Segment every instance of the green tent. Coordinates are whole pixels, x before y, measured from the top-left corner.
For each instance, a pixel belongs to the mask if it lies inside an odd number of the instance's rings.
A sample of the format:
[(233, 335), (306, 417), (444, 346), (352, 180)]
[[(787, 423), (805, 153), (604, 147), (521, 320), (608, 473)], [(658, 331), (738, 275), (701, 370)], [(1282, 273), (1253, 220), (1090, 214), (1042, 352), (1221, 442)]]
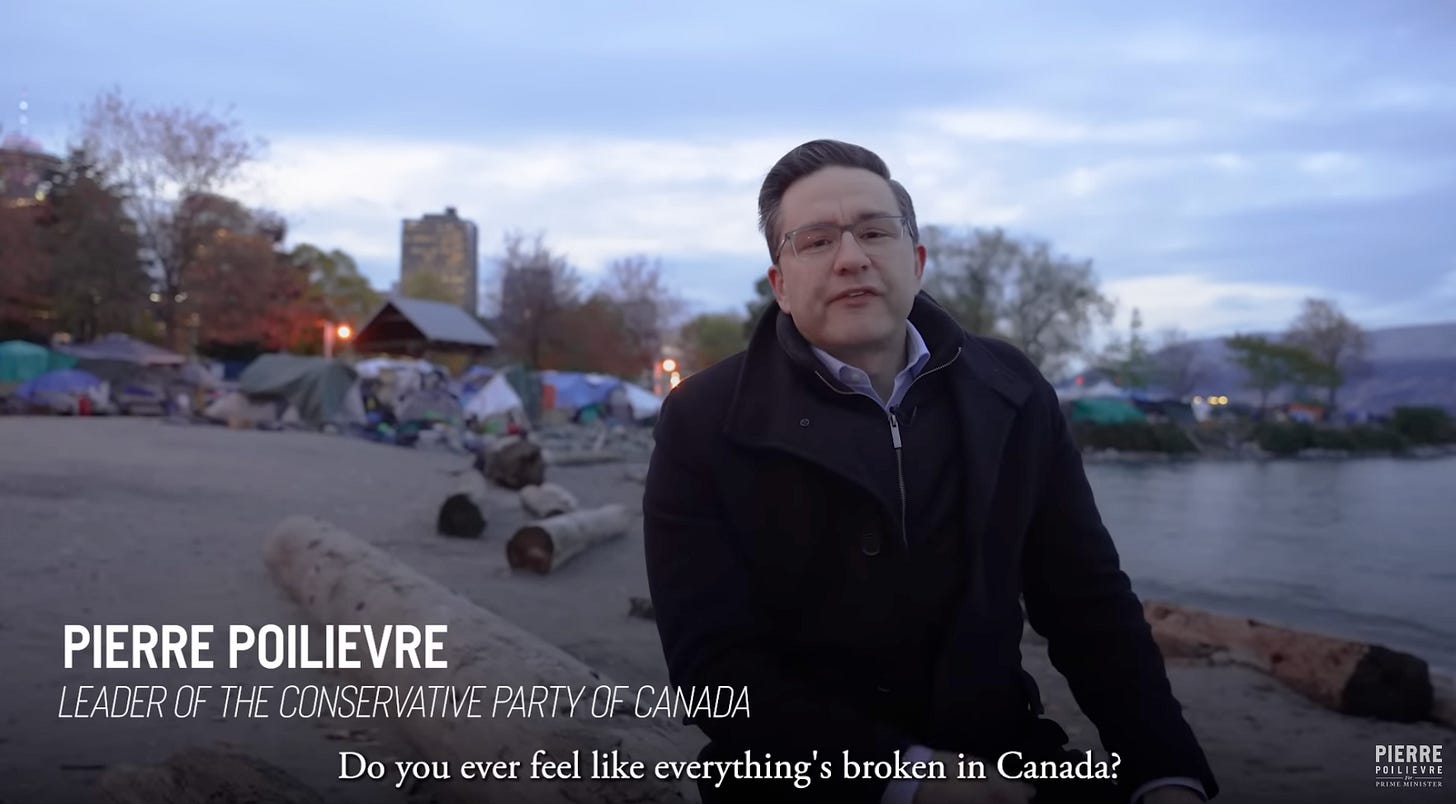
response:
[(246, 368), (239, 377), (239, 390), (249, 396), (283, 399), (295, 408), (303, 421), (313, 425), (363, 421), (363, 409), (356, 384), (358, 376), (352, 367), (341, 361), (327, 358), (280, 354), (266, 354), (259, 357)]
[(0, 343), (0, 383), (22, 383), (53, 370), (73, 368), (77, 362), (75, 358), (25, 341), (14, 340)]
[(1077, 422), (1089, 422), (1095, 424), (1110, 424), (1146, 421), (1146, 417), (1132, 402), (1122, 399), (1106, 397), (1079, 399), (1072, 403), (1070, 414), (1071, 420)]

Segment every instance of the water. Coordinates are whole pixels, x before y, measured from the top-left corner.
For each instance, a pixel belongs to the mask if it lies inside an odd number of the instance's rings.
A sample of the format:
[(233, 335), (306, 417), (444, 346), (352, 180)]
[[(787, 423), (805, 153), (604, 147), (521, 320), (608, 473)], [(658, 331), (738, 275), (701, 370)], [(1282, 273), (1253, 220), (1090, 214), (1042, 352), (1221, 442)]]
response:
[(1433, 460), (1361, 460), (1318, 462), (1197, 462), (1146, 466), (1095, 464), (1086, 467), (1103, 516), (1139, 595), (1257, 619), (1274, 624), (1361, 640), (1411, 652), (1439, 668), (1456, 671), (1456, 458)]

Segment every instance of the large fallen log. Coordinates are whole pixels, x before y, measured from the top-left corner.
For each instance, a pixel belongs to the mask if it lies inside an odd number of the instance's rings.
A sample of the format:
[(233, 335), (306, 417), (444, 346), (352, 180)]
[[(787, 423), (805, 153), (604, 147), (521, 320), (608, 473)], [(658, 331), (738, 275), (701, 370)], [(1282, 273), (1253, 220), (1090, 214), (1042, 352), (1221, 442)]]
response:
[[(467, 781), (455, 774), (441, 791), (460, 802), (678, 802), (691, 800), (689, 782), (656, 780), (650, 771), (655, 761), (686, 759), (681, 730), (661, 717), (637, 718), (624, 706), (617, 717), (595, 719), (588, 701), (594, 690), (614, 684), (580, 661), (509, 622), (455, 594), (370, 545), (320, 520), (291, 516), (265, 539), (265, 562), (278, 582), (320, 623), (371, 625), (377, 630), (387, 624), (445, 625), (448, 629), (437, 657), (446, 660), (447, 669), (423, 670), (407, 666), (347, 671), (371, 683), (383, 685), (442, 685), (466, 691), (471, 687), (563, 687), (587, 691), (573, 713), (563, 705), (545, 716), (492, 718), (488, 706), (483, 717), (408, 717), (392, 721), (426, 760), (447, 762), (457, 769), (463, 761), (521, 761), (520, 778)], [(591, 751), (618, 751), (622, 758), (648, 763), (645, 780), (553, 780), (529, 778), (532, 754), (543, 748), (552, 759), (568, 760), (579, 750), (583, 777), (588, 776)]]
[(484, 478), (474, 470), (467, 470), (459, 476), (455, 489), (443, 502), (437, 515), (437, 532), (442, 535), (464, 538), (479, 538), (487, 526), (486, 509), (487, 486)]
[(528, 486), (522, 489), (519, 495), (522, 506), (533, 518), (546, 518), (572, 512), (580, 508), (576, 498), (571, 492), (557, 484), (545, 483), (538, 486)]
[(1148, 600), (1143, 607), (1159, 649), (1168, 657), (1209, 657), (1222, 652), (1232, 661), (1264, 671), (1317, 703), (1345, 714), (1411, 723), (1433, 717), (1437, 713), (1432, 678), (1427, 663), (1418, 657), (1388, 648), (1268, 625), (1252, 619), (1231, 617)]
[(631, 519), (625, 506), (618, 504), (611, 504), (598, 508), (582, 510), (537, 521), (519, 528), (507, 543), (507, 560), (513, 570), (532, 570), (539, 574), (547, 574), (590, 547), (625, 534), (631, 525)]
[(502, 487), (515, 490), (531, 485), (539, 485), (544, 482), (546, 462), (540, 445), (523, 437), (512, 436), (497, 441), (484, 460), (486, 478)]
[(286, 772), (259, 759), (238, 752), (201, 748), (190, 748), (173, 755), (160, 765), (113, 765), (103, 774), (97, 785), (100, 800), (109, 804), (212, 804), (216, 802), (249, 802), (253, 804), (323, 804), (324, 798)]

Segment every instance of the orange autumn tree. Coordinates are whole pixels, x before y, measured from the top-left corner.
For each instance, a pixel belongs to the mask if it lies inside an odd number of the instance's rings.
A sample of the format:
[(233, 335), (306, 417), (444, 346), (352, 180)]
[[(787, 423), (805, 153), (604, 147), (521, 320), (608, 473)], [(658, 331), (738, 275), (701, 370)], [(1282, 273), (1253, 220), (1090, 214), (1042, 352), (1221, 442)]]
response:
[(320, 322), (327, 312), (309, 295), (307, 270), (278, 249), (287, 231), (282, 220), (268, 213), (252, 211), (232, 199), (212, 194), (198, 194), (185, 199), (183, 218), (191, 223), (183, 234), (191, 267), (190, 289), (174, 300), (182, 315), (180, 321), (194, 332), (195, 344), (210, 346), (250, 344), (265, 350), (313, 350)]

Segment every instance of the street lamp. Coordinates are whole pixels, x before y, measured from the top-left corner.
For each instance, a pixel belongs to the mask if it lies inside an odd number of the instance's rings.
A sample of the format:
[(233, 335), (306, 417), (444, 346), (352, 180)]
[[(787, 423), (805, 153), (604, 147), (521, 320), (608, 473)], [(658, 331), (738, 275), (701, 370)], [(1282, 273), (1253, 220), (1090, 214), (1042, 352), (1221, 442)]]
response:
[(354, 334), (350, 325), (342, 323), (336, 325), (332, 322), (322, 321), (324, 340), (324, 357), (332, 358), (336, 340), (346, 342), (350, 340)]

